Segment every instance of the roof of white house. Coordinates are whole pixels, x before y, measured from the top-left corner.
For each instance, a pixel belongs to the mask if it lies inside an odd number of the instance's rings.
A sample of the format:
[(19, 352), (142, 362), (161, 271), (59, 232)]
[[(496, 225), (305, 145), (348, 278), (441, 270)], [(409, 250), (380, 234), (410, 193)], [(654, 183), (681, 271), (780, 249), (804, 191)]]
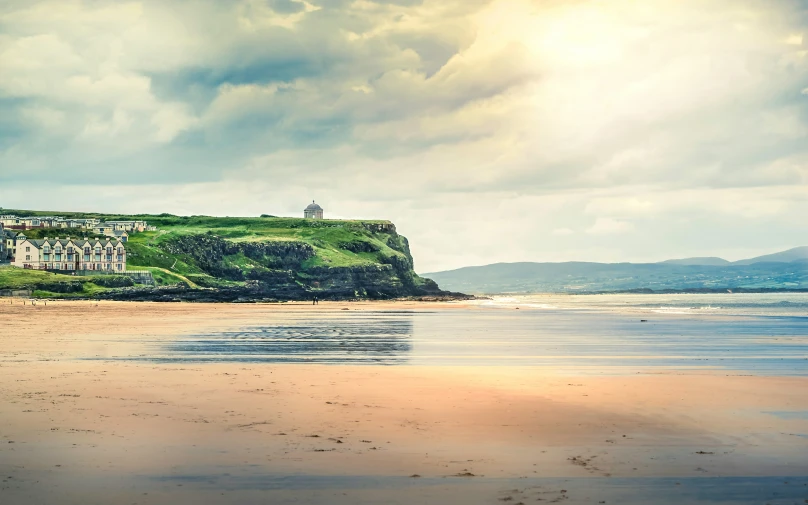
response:
[(108, 243), (117, 245), (119, 241), (113, 241), (110, 237), (103, 239), (29, 239), (24, 240), (38, 248), (43, 248), (46, 244), (50, 247), (54, 247), (58, 245), (65, 247), (70, 243), (78, 246), (88, 243), (100, 243), (104, 245)]

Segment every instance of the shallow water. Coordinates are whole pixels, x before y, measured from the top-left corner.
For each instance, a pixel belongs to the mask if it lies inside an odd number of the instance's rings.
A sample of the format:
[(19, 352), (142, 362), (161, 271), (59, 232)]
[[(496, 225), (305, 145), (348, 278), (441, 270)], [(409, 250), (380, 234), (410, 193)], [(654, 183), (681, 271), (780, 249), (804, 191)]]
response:
[[(128, 503), (133, 500), (149, 503), (194, 504), (204, 503), (237, 504), (293, 503), (298, 504), (438, 504), (445, 505), (503, 503), (564, 503), (570, 505), (609, 504), (632, 505), (761, 505), (790, 505), (804, 502), (808, 493), (808, 479), (802, 476), (756, 477), (615, 478), (498, 478), (475, 477), (414, 478), (395, 476), (264, 474), (236, 468), (218, 468), (208, 473), (161, 475), (134, 475), (100, 479), (83, 478), (81, 484), (71, 479), (60, 482), (60, 488), (71, 498), (70, 503), (80, 503), (74, 498), (85, 497), (88, 503), (101, 499), (110, 503)], [(46, 486), (23, 494), (11, 485), (4, 490), (11, 503), (55, 503)]]
[[(240, 490), (251, 489), (268, 491), (303, 492), (297, 499), (306, 503), (305, 493), (315, 491), (369, 490), (386, 492), (390, 496), (396, 496), (409, 489), (418, 489), (428, 498), (429, 493), (423, 493), (423, 488), (433, 488), (443, 495), (441, 503), (461, 503), (472, 498), (475, 493), (488, 494), (493, 490), (500, 490), (495, 494), (498, 502), (563, 502), (569, 504), (612, 503), (631, 505), (731, 504), (735, 505), (790, 504), (803, 501), (808, 494), (808, 478), (803, 476), (763, 477), (634, 478), (574, 478), (570, 479), (530, 478), (513, 479), (465, 478), (430, 478), (339, 476), (286, 475), (260, 475), (223, 477), (219, 474), (152, 477), (157, 481), (165, 483), (185, 482), (212, 490)], [(355, 496), (345, 502), (366, 502)], [(459, 499), (458, 495), (469, 495)]]
[(781, 419), (804, 419), (808, 420), (808, 411), (773, 411), (764, 413), (769, 414)]
[(664, 314), (717, 315), (797, 316), (808, 317), (808, 293), (713, 293), (709, 294), (614, 294), (592, 295), (563, 295), (541, 294), (505, 296), (496, 296), (490, 299), (472, 302), (482, 306), (497, 307), (530, 307), (534, 308), (607, 312), (629, 314)]
[(521, 309), (497, 307), (434, 311), (362, 311), (332, 312), (320, 317), (289, 313), (283, 314), (283, 322), (236, 328), (180, 337), (168, 343), (155, 346), (147, 356), (118, 358), (170, 362), (245, 362), (414, 365), (514, 366), (535, 366), (573, 374), (630, 374), (639, 372), (712, 370), (761, 375), (808, 375), (808, 316), (728, 316), (716, 314), (664, 314), (642, 315), (599, 310), (561, 309)]

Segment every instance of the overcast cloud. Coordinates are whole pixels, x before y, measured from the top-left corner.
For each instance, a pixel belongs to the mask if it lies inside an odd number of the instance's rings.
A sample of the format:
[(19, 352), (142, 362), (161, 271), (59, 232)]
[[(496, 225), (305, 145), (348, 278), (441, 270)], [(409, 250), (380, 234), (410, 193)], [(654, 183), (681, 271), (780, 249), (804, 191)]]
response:
[(691, 255), (722, 255), (731, 260), (808, 243), (808, 2), (800, 0), (615, 0), (607, 2), (564, 0), (310, 0), (87, 2), (61, 0), (40, 2), (6, 0), (0, 4), (0, 206), (46, 209), (225, 215), (298, 215), (311, 198), (324, 205), (327, 217), (386, 218), (410, 238), (419, 272), (501, 261), (652, 261)]

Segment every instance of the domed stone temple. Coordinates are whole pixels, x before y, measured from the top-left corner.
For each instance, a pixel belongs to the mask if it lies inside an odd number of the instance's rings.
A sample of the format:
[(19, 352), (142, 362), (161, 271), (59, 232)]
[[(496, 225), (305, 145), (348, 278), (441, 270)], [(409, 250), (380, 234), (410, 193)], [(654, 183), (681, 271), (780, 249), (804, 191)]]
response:
[(307, 206), (304, 210), (304, 218), (311, 219), (323, 219), (323, 210), (313, 199), (312, 203)]

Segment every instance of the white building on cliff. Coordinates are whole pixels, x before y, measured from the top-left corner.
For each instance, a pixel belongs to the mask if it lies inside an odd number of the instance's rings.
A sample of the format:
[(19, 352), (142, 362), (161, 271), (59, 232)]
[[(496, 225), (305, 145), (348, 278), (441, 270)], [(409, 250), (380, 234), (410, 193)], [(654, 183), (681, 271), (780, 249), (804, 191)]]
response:
[(311, 219), (323, 219), (323, 213), (324, 211), (313, 199), (312, 203), (307, 206), (304, 210), (304, 218)]
[(126, 250), (124, 244), (121, 240), (81, 239), (43, 239), (39, 240), (29, 239), (20, 234), (17, 238), (15, 259), (13, 265), (17, 267), (29, 269), (70, 271), (83, 270), (113, 272), (126, 272)]

